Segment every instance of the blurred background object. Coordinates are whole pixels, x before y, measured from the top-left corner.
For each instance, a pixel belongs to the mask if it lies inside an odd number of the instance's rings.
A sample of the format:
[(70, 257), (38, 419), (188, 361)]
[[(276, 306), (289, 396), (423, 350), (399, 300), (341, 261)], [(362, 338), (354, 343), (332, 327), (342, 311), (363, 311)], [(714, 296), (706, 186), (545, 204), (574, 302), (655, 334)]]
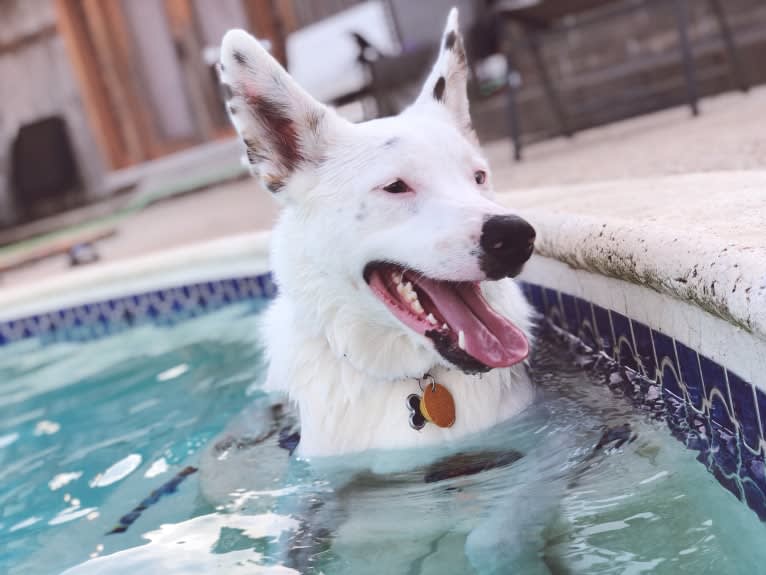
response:
[[(766, 2), (759, 0), (243, 0), (0, 0), (0, 247), (0, 270), (23, 263), (23, 241), (38, 260), (105, 237), (105, 245), (125, 235), (121, 222), (155, 203), (246, 176), (239, 149), (224, 109), (215, 72), (219, 41), (228, 28), (242, 27), (254, 33), (311, 93), (355, 121), (398, 112), (412, 100), (434, 56), (448, 8), (458, 4), (472, 75), (470, 94), (475, 127), (483, 143), (512, 139), (517, 158), (523, 146), (663, 109), (685, 105), (696, 111), (701, 98), (766, 82)], [(237, 201), (252, 201), (252, 221), (267, 227), (273, 219), (273, 208), (240, 194), (234, 184)], [(166, 245), (192, 234), (170, 223), (156, 238)], [(246, 225), (245, 219), (227, 227), (230, 232)], [(114, 252), (98, 249), (105, 260)], [(576, 153), (579, 137), (567, 153)]]
[[(568, 102), (560, 96), (560, 89), (553, 80), (542, 48), (545, 42), (552, 34), (569, 35), (582, 29), (597, 26), (603, 22), (624, 18), (631, 12), (661, 9), (671, 10), (677, 34), (678, 58), (681, 63), (685, 95), (692, 114), (698, 115), (699, 88), (696, 63), (689, 36), (689, 9), (687, 0), (676, 0), (629, 2), (618, 0), (571, 0), (567, 2), (547, 0), (498, 0), (491, 3), (493, 12), (501, 19), (515, 23), (520, 30), (531, 55), (546, 98), (562, 134), (571, 136), (576, 128), (570, 119)], [(632, 115), (645, 108), (652, 109), (666, 106), (661, 97), (668, 87), (656, 81), (645, 81), (643, 86), (632, 86), (627, 90), (611, 90), (608, 94), (611, 98), (595, 98), (589, 103), (579, 102), (579, 112), (591, 113), (595, 118), (585, 122), (586, 126), (608, 120), (610, 115), (598, 117), (597, 111), (609, 110), (609, 101), (623, 111), (612, 112), (612, 116)], [(655, 54), (648, 50), (637, 50), (632, 59), (626, 54), (623, 61), (602, 62), (602, 82), (615, 84), (632, 77), (654, 72), (669, 64), (667, 60), (672, 54)], [(729, 28), (725, 12), (719, 0), (708, 0), (708, 5), (717, 24), (733, 81), (744, 92), (749, 86), (742, 66), (738, 48)], [(520, 117), (515, 107), (518, 82), (509, 82), (509, 115), (516, 159), (520, 159), (521, 141)], [(507, 50), (508, 62), (515, 61), (515, 50), (511, 46)]]

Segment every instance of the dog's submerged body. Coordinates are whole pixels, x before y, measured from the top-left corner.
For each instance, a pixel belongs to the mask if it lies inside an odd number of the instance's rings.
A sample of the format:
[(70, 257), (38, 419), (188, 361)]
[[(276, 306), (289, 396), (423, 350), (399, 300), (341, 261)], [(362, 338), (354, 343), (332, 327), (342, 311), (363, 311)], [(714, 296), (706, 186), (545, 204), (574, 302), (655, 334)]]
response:
[[(505, 276), (515, 275), (532, 252), (534, 229), (493, 201), (488, 169), (471, 128), (466, 91), (467, 67), (454, 9), (449, 18), (437, 61), (417, 101), (399, 116), (352, 125), (308, 96), (251, 36), (241, 31), (230, 31), (223, 40), (220, 73), (231, 118), (242, 138), (254, 173), (285, 207), (273, 232), (272, 266), (280, 292), (263, 325), (269, 368), (266, 389), (285, 392), (298, 405), (302, 433), (299, 453), (304, 456), (336, 455), (374, 448), (404, 448), (446, 441), (485, 429), (518, 413), (532, 400), (533, 390), (520, 363), (527, 355), (531, 312), (518, 287)], [(418, 391), (418, 380), (428, 373), (453, 394), (456, 413), (454, 426), (445, 429), (428, 423), (420, 432), (410, 428), (406, 397)]]

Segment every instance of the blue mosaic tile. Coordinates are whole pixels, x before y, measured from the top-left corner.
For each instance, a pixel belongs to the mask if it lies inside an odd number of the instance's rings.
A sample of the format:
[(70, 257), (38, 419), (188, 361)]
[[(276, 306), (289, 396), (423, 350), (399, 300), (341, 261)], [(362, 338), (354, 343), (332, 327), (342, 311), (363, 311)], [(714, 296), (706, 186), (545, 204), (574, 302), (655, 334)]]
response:
[(655, 344), (655, 354), (657, 362), (657, 369), (662, 385), (663, 394), (671, 394), (674, 398), (683, 399), (684, 396), (679, 375), (679, 370), (676, 361), (675, 349), (674, 342), (671, 338), (660, 332), (652, 330), (652, 338)]
[(575, 298), (575, 302), (577, 309), (577, 313), (579, 320), (578, 330), (575, 334), (582, 340), (585, 345), (592, 349), (597, 349), (597, 338), (594, 326), (593, 313), (592, 306), (590, 302), (579, 298)]
[(629, 343), (632, 349), (632, 335), (628, 318), (618, 312), (610, 311), (611, 318), (612, 322), (613, 334), (616, 342), (622, 339)]
[(270, 273), (259, 276), (220, 280), (153, 291), (84, 304), (16, 320), (0, 322), (0, 346), (29, 338), (38, 338), (44, 342), (69, 341), (84, 341), (105, 336), (142, 323), (150, 322), (160, 325), (173, 325), (178, 322), (237, 302), (274, 297), (277, 290)]
[(728, 403), (728, 395), (725, 388), (722, 389), (716, 386), (708, 389), (708, 401), (710, 405), (709, 413), (711, 421), (724, 429), (731, 434), (735, 434), (736, 426), (730, 415), (732, 411)]
[(676, 368), (674, 364), (670, 362), (669, 358), (664, 358), (660, 365), (660, 377), (662, 394), (662, 398), (665, 405), (665, 411), (667, 415), (666, 422), (673, 435), (685, 444), (687, 443), (686, 439), (689, 434), (689, 413), (686, 408), (684, 400), (684, 396)]
[(541, 314), (541, 315), (545, 315), (545, 304), (543, 296), (543, 292), (541, 287), (536, 285), (529, 285), (530, 293), (530, 302), (537, 312)]
[(638, 363), (634, 349), (633, 338), (629, 319), (623, 315), (613, 311), (610, 311), (611, 316), (613, 332), (615, 340), (615, 360), (634, 371), (639, 372)]
[(568, 294), (564, 294), (560, 294), (561, 307), (563, 314), (563, 320), (566, 325), (567, 332), (576, 332), (580, 324), (579, 314), (576, 302), (576, 298)]
[(712, 434), (711, 423), (707, 416), (699, 414), (687, 406), (687, 428), (689, 433), (683, 442), (688, 448), (698, 452), (697, 460), (701, 462), (707, 466), (712, 448)]
[(755, 398), (757, 410), (759, 414), (760, 428), (760, 434), (762, 439), (766, 441), (766, 393), (765, 393), (759, 389), (755, 389)]
[(636, 355), (636, 360), (640, 373), (650, 381), (656, 381), (658, 378), (653, 342), (650, 328), (642, 323), (631, 320), (631, 325), (634, 337), (634, 348)]
[(744, 457), (740, 469), (741, 484), (743, 489), (746, 502), (750, 508), (754, 510), (762, 521), (766, 521), (766, 488), (766, 466), (762, 458), (751, 456)]
[(709, 469), (721, 485), (730, 492), (738, 499), (743, 500), (743, 494), (736, 474), (728, 474), (715, 462), (709, 466)]
[(609, 311), (593, 303), (592, 307), (595, 324), (595, 333), (597, 340), (598, 347), (612, 358), (614, 351), (614, 338), (612, 333), (611, 322), (609, 315)]
[(739, 425), (740, 434), (744, 445), (754, 453), (758, 452), (761, 435), (760, 424), (758, 420), (758, 414), (755, 408), (756, 400), (753, 387), (748, 384), (735, 374), (727, 370), (727, 377), (733, 416)]
[(259, 290), (259, 297), (274, 298), (277, 294), (277, 285), (274, 283), (272, 274), (265, 274), (256, 277), (255, 282)]
[(543, 291), (545, 306), (545, 316), (555, 325), (563, 329), (567, 329), (568, 327), (565, 321), (564, 316), (559, 299), (559, 295), (557, 291), (545, 288)]
[(694, 350), (677, 341), (676, 342), (676, 349), (680, 376), (687, 394), (688, 400), (692, 408), (699, 413), (704, 413), (704, 400), (706, 396), (699, 365), (698, 355)]
[(654, 348), (657, 365), (659, 371), (664, 363), (670, 363), (677, 371), (675, 349), (673, 339), (658, 331), (652, 329), (652, 340), (654, 343)]
[(726, 380), (725, 371), (722, 367), (705, 356), (699, 355), (700, 368), (704, 389), (705, 387), (705, 396), (709, 398), (711, 390), (715, 388), (720, 389), (726, 389)]
[(724, 396), (720, 394), (718, 389), (712, 389), (709, 397), (710, 407), (710, 417), (713, 424), (713, 435), (715, 436), (717, 430), (725, 431), (727, 438), (736, 436), (736, 426), (730, 414), (730, 408), (726, 402)]
[(530, 284), (526, 282), (519, 282), (519, 287), (520, 287), (523, 294), (527, 300), (527, 301), (531, 301), (532, 294), (532, 290)]

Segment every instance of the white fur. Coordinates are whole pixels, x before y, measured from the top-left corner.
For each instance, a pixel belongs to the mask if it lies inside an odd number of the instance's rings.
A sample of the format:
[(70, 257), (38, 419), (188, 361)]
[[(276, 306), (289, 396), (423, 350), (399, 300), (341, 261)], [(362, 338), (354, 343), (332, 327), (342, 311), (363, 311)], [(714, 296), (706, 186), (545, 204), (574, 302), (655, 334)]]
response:
[[(400, 323), (373, 294), (361, 275), (367, 262), (378, 260), (394, 261), (437, 279), (480, 281), (486, 278), (479, 266), (481, 225), (488, 216), (509, 212), (492, 200), (491, 182), (479, 186), (474, 179), (475, 170), (489, 171), (469, 126), (464, 61), (456, 51), (444, 48), (416, 103), (398, 116), (352, 125), (308, 96), (251, 36), (240, 30), (226, 34), (222, 47), (221, 80), (232, 88), (231, 118), (244, 140), (257, 152), (252, 170), (266, 182), (280, 181), (276, 195), (285, 207), (273, 232), (272, 264), (280, 295), (267, 312), (262, 332), (269, 363), (267, 389), (286, 392), (299, 406), (302, 436), (299, 449), (302, 456), (334, 455), (374, 448), (400, 448), (446, 441), (483, 430), (518, 413), (531, 402), (534, 392), (522, 366), (470, 376), (456, 369), (437, 353), (429, 340)], [(445, 430), (430, 424), (419, 432), (409, 428), (406, 397), (419, 390), (416, 379), (429, 372), (452, 392), (457, 409), (455, 426)], [(531, 310), (513, 280), (482, 283), (482, 289), (491, 306), (529, 334)], [(254, 115), (251, 103), (261, 96), (279, 104), (279, 111), (293, 123), (287, 137)], [(399, 177), (415, 190), (414, 194), (388, 194), (381, 188)], [(296, 145), (302, 160), (293, 168), (280, 153), (286, 143)], [(443, 98), (438, 102), (432, 93), (440, 75), (447, 79)], [(457, 13), (452, 11), (444, 34), (457, 29)]]

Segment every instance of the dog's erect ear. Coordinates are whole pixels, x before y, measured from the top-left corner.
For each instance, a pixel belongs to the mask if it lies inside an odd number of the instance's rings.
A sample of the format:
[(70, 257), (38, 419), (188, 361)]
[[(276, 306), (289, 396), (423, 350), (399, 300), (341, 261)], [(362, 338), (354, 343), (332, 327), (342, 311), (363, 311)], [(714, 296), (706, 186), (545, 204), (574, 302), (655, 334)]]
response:
[(445, 106), (452, 114), (459, 127), (465, 132), (472, 133), (468, 98), (467, 93), (468, 65), (462, 36), (459, 31), (457, 8), (453, 7), (449, 13), (440, 46), (439, 56), (415, 104), (436, 102)]
[(223, 38), (218, 69), (223, 91), (226, 97), (229, 116), (244, 143), (252, 173), (260, 177), (265, 187), (273, 193), (279, 193), (289, 182), (291, 176), (302, 168), (318, 164), (321, 160), (328, 136), (328, 126), (338, 120), (334, 113), (306, 93), (252, 35), (242, 30), (230, 30)]

